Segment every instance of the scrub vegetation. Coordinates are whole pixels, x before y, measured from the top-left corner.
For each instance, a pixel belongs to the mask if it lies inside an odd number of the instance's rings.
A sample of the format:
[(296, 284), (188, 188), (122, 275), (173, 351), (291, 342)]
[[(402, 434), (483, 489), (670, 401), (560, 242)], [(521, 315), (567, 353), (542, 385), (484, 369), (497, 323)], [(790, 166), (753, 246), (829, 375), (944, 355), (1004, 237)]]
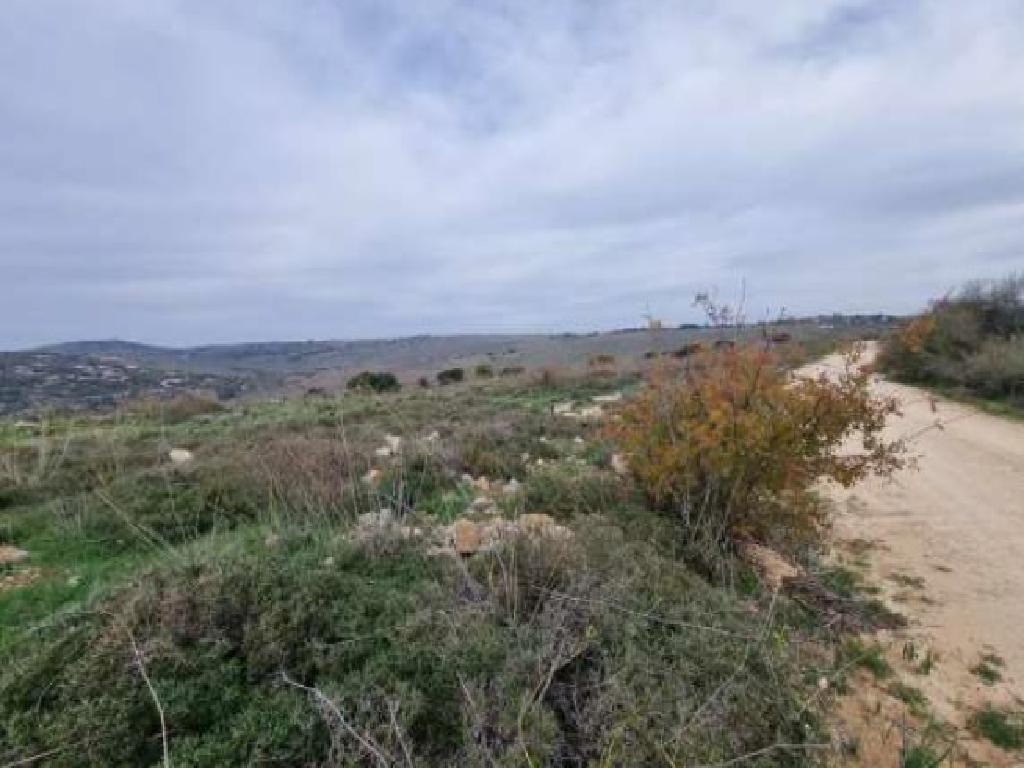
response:
[(954, 294), (933, 303), (930, 309), (888, 336), (879, 359), (880, 368), (899, 380), (944, 388), (955, 394), (963, 394), (1004, 404), (1022, 414), (1024, 407), (1024, 274), (1014, 274), (997, 281), (975, 281)]
[[(602, 371), (539, 377), (438, 377), (450, 386), (379, 392), (371, 381), (340, 394), (179, 410), (173, 418), (157, 407), (129, 407), (104, 415), (50, 417), (29, 431), (11, 421), (0, 425), (0, 546), (28, 555), (1, 564), (0, 645), (0, 764), (92, 765), (643, 766), (706, 765), (791, 766), (820, 764), (833, 749), (825, 723), (833, 690), (820, 681), (838, 680), (849, 663), (849, 639), (833, 612), (823, 622), (807, 582), (816, 579), (818, 595), (832, 595), (814, 564), (825, 515), (810, 486), (821, 477), (845, 482), (896, 466), (899, 448), (880, 442), (877, 429), (892, 405), (868, 397), (860, 373), (793, 384), (784, 363), (760, 344), (701, 351), (680, 362), (658, 360), (643, 380)], [(772, 545), (809, 566), (798, 598), (774, 588), (738, 552), (748, 540)], [(449, 538), (455, 520), (522, 522), (508, 536), (467, 550)], [(864, 451), (853, 459), (837, 456), (838, 441), (859, 432)], [(539, 519), (558, 536), (530, 532)], [(847, 609), (857, 596), (832, 600)]]

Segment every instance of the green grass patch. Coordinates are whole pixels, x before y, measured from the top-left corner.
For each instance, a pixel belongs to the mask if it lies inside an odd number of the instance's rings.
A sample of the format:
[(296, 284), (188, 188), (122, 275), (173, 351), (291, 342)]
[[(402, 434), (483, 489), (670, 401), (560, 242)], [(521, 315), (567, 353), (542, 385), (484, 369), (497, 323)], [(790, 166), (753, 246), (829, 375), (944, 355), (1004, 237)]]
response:
[(869, 671), (877, 680), (883, 680), (891, 677), (893, 669), (885, 657), (884, 649), (876, 643), (866, 644), (855, 638), (847, 641), (842, 648), (841, 659), (843, 663), (859, 667)]
[(1007, 710), (988, 704), (973, 714), (968, 723), (970, 730), (977, 735), (985, 738), (992, 743), (1002, 748), (1014, 750), (1024, 748), (1024, 712)]

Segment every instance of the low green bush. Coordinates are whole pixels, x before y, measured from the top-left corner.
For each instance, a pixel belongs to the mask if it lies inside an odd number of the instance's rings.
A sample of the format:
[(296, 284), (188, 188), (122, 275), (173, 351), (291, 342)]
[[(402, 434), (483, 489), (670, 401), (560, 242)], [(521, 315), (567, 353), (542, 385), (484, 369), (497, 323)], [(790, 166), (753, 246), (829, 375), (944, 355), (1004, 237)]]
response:
[(465, 371), (461, 368), (452, 368), (439, 371), (436, 377), (439, 385), (445, 385), (457, 383), (461, 383), (465, 377)]
[[(807, 765), (805, 745), (822, 740), (822, 728), (801, 680), (798, 656), (778, 636), (763, 612), (736, 609), (729, 594), (710, 588), (679, 563), (609, 524), (593, 523), (579, 528), (572, 542), (517, 540), (459, 566), (447, 557), (427, 557), (412, 545), (399, 543), (382, 556), (324, 532), (284, 534), (271, 545), (259, 534), (203, 547), (185, 561), (142, 572), (133, 584), (42, 626), (0, 669), (0, 752), (11, 762), (46, 753), (48, 766), (159, 765), (164, 735), (174, 766), (413, 764), (418, 766), (583, 765), (712, 764), (780, 743), (796, 746), (771, 752), (772, 766)], [(163, 734), (156, 701), (167, 718)]]
[(350, 390), (361, 390), (377, 392), (393, 392), (400, 390), (400, 385), (395, 375), (389, 372), (383, 372), (363, 371), (348, 380), (346, 387)]

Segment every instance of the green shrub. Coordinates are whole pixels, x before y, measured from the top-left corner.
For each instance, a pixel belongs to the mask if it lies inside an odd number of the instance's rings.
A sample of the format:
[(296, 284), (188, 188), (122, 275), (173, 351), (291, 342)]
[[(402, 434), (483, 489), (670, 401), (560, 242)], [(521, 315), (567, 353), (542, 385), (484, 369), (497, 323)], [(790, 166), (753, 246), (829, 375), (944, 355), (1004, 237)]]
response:
[(971, 716), (968, 725), (972, 732), (984, 737), (994, 744), (1005, 749), (1024, 749), (1024, 713), (1006, 710), (987, 704)]
[(460, 368), (452, 368), (439, 371), (436, 377), (439, 385), (445, 385), (457, 383), (461, 383), (465, 377), (464, 369)]
[(157, 708), (141, 673), (145, 670), (166, 716), (170, 757), (175, 766), (378, 764), (367, 744), (390, 764), (426, 766), (554, 765), (687, 765), (722, 762), (779, 742), (797, 747), (772, 753), (773, 766), (805, 765), (808, 754), (800, 746), (822, 740), (822, 731), (801, 680), (799, 658), (755, 609), (737, 611), (730, 595), (710, 588), (679, 563), (611, 525), (595, 522), (579, 529), (572, 543), (517, 539), (460, 567), (448, 558), (429, 557), (401, 542), (384, 557), (323, 532), (283, 536), (269, 548), (259, 535), (198, 550), (186, 561), (143, 572), (132, 586), (39, 628), (0, 669), (0, 752), (11, 762), (46, 753), (48, 766), (158, 765), (161, 761), (161, 731)]
[(1013, 403), (1024, 404), (1024, 275), (1013, 275), (1001, 281), (970, 284), (954, 296), (933, 303), (929, 310), (886, 338), (879, 359), (880, 368), (901, 381), (949, 386), (988, 398), (1006, 399)]
[(395, 375), (389, 372), (382, 372), (364, 371), (348, 380), (346, 387), (350, 390), (361, 390), (377, 392), (391, 392), (400, 390), (400, 385)]
[(476, 378), (493, 378), (494, 374), (493, 366), (486, 364), (480, 364), (475, 367), (474, 371)]

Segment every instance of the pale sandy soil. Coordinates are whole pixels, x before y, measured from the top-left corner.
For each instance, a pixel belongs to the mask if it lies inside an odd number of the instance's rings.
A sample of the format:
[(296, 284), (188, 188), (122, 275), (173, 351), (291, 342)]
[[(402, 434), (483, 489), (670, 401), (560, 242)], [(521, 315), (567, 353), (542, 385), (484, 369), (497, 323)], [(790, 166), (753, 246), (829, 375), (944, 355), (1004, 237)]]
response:
[[(871, 478), (850, 489), (828, 488), (837, 506), (835, 533), (838, 552), (861, 552), (856, 558), (870, 581), (882, 588), (882, 598), (910, 620), (910, 627), (895, 637), (881, 636), (900, 677), (926, 694), (930, 711), (946, 722), (961, 726), (981, 702), (1021, 705), (1024, 694), (1024, 423), (996, 417), (911, 387), (892, 384), (875, 377), (872, 386), (879, 394), (894, 395), (901, 401), (903, 415), (892, 419), (886, 430), (890, 439), (905, 438), (918, 467), (899, 472), (892, 480)], [(970, 671), (983, 652), (993, 652), (1003, 659), (1002, 681), (989, 687)], [(991, 765), (1024, 766), (1024, 755), (1008, 756), (973, 743), (969, 751)], [(929, 650), (937, 661), (928, 675), (910, 671)], [(897, 738), (890, 728), (878, 723), (872, 733), (875, 738)], [(888, 706), (871, 694), (864, 709), (884, 712)], [(814, 369), (842, 367), (841, 357), (823, 359)], [(916, 661), (903, 659), (904, 646), (912, 642)], [(844, 711), (856, 707), (864, 701), (843, 703)]]

